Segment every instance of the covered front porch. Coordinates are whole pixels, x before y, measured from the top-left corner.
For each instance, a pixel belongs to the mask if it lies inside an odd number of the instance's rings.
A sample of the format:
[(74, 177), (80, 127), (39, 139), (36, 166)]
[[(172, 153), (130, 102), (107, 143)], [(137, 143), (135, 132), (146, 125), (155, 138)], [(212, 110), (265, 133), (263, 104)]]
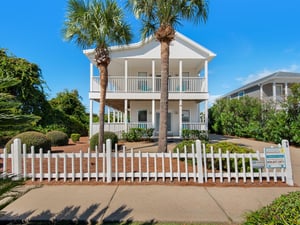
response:
[[(107, 106), (106, 115), (105, 131), (111, 131), (115, 133), (120, 137), (123, 132), (127, 132), (132, 128), (141, 128), (145, 129), (154, 128), (154, 137), (158, 136), (159, 132), (160, 115), (159, 108), (159, 100), (150, 100), (146, 101), (136, 100), (125, 100), (125, 104), (121, 104), (122, 106), (126, 105), (125, 110), (119, 110), (123, 107), (116, 107), (120, 109), (108, 107)], [(174, 100), (169, 102), (168, 121), (167, 120), (168, 130), (168, 136), (177, 137), (182, 137), (182, 131), (186, 129), (191, 130), (207, 131), (207, 120), (206, 109), (207, 101), (197, 103), (194, 101), (184, 101), (180, 100), (178, 101)], [(99, 131), (99, 123), (92, 122), (90, 129), (90, 136), (91, 136)], [(115, 102), (114, 107), (118, 104)]]

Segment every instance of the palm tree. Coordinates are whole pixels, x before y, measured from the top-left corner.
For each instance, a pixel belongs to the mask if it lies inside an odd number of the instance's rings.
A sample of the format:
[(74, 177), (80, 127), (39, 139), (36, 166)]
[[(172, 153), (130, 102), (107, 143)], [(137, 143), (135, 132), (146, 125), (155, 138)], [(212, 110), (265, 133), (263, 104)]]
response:
[(104, 140), (104, 118), (105, 106), (106, 92), (108, 81), (108, 66), (110, 62), (109, 47), (114, 44), (118, 45), (121, 44), (127, 44), (131, 41), (132, 35), (130, 27), (125, 21), (123, 12), (115, 0), (107, 0), (103, 1), (95, 0), (69, 0), (68, 2), (66, 18), (63, 29), (64, 38), (68, 41), (73, 41), (80, 47), (84, 48), (95, 47), (95, 62), (100, 73), (100, 94), (99, 121), (99, 138), (98, 145), (101, 152)]
[(161, 86), (160, 109), (160, 122), (159, 135), (158, 152), (167, 152), (167, 126), (168, 104), (168, 85), (169, 63), (169, 49), (170, 43), (175, 39), (175, 26), (181, 25), (180, 20), (183, 19), (188, 21), (192, 21), (196, 24), (201, 21), (206, 22), (208, 14), (208, 3), (204, 0), (128, 0), (127, 4), (132, 10), (136, 17), (136, 18), (141, 19), (143, 25), (141, 31), (142, 35), (142, 39), (154, 34), (156, 40), (160, 42), (161, 48)]

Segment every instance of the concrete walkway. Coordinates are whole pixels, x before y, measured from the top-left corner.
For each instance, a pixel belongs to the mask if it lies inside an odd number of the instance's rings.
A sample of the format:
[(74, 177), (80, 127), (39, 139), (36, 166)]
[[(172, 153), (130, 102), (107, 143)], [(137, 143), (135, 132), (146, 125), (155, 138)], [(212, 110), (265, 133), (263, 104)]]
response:
[[(7, 221), (26, 221), (33, 220), (37, 221), (44, 220), (48, 221), (67, 220), (95, 222), (112, 221), (137, 221), (153, 223), (161, 221), (167, 222), (188, 223), (209, 223), (238, 224), (242, 222), (246, 213), (252, 210), (256, 210), (270, 203), (276, 198), (283, 194), (293, 191), (300, 191), (300, 187), (225, 187), (186, 186), (164, 185), (147, 185), (47, 185), (31, 190), (21, 197), (9, 205), (1, 211), (0, 223)], [(210, 138), (212, 140), (216, 139), (238, 143), (260, 150), (271, 145), (270, 143), (258, 142), (246, 139), (222, 137), (223, 136), (215, 136)], [(296, 185), (300, 184), (300, 149), (291, 147), (291, 151), (294, 177), (294, 181)]]
[(181, 186), (143, 185), (128, 186), (106, 185), (88, 186), (76, 185), (46, 186), (31, 191), (8, 206), (1, 212), (2, 216), (0, 222), (11, 221), (25, 221), (29, 220), (34, 221), (48, 221), (67, 220), (95, 222), (108, 221), (132, 221), (153, 222), (163, 221), (183, 223), (197, 223), (201, 222), (234, 224), (242, 222), (244, 218), (244, 214), (249, 211), (258, 209), (270, 203), (282, 194), (297, 190), (300, 191), (300, 188), (291, 187), (277, 188), (253, 188), (231, 187), (215, 187)]

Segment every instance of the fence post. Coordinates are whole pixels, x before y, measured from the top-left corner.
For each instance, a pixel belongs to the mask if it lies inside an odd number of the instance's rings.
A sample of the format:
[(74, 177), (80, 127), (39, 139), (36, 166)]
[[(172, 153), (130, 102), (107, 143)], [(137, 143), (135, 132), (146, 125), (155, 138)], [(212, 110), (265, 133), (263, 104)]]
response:
[(12, 173), (14, 177), (12, 178), (15, 180), (20, 180), (21, 178), (22, 165), (21, 162), (22, 157), (21, 154), (21, 139), (17, 138), (15, 140), (14, 138), (13, 144), (11, 149), (12, 155)]
[(286, 181), (288, 185), (293, 186), (294, 184), (293, 182), (292, 167), (291, 159), (290, 155), (289, 144), (288, 140), (283, 139), (282, 142), (282, 147), (285, 151), (286, 163)]
[(110, 183), (112, 182), (112, 155), (111, 157), (112, 153), (112, 148), (111, 139), (107, 139), (106, 142), (106, 167), (107, 165), (106, 171), (107, 173), (106, 174), (107, 182)]
[(198, 182), (201, 183), (203, 183), (203, 171), (202, 154), (201, 142), (200, 140), (196, 140), (196, 146), (197, 162), (198, 178)]

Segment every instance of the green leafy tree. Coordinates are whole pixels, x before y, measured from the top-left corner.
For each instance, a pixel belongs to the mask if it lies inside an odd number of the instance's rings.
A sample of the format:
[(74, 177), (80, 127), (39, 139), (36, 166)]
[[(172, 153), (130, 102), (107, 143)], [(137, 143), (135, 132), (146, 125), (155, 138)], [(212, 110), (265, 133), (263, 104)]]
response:
[(115, 44), (127, 44), (131, 41), (132, 35), (129, 25), (124, 20), (124, 15), (121, 9), (115, 0), (107, 0), (103, 1), (93, 0), (90, 1), (86, 0), (69, 0), (68, 2), (66, 18), (63, 30), (64, 38), (68, 41), (74, 41), (81, 48), (95, 47), (95, 61), (100, 73), (100, 91), (99, 124), (99, 150), (102, 150), (104, 139), (104, 122), (105, 106), (106, 92), (108, 80), (108, 66), (110, 62), (109, 49), (110, 45)]
[(57, 96), (49, 101), (52, 108), (58, 109), (59, 110), (63, 112), (67, 115), (72, 116), (79, 121), (84, 124), (88, 124), (88, 119), (87, 115), (85, 111), (85, 108), (81, 101), (82, 99), (78, 92), (78, 90), (74, 90), (70, 91), (66, 90), (65, 91), (57, 93)]
[[(32, 114), (37, 115), (41, 117), (49, 110), (49, 106), (46, 99), (46, 95), (44, 91), (46, 84), (42, 77), (41, 70), (36, 64), (28, 62), (27, 60), (13, 56), (7, 54), (6, 50), (0, 48), (0, 77), (4, 78), (9, 77), (15, 78), (20, 81), (15, 85), (4, 88), (4, 91), (16, 97), (17, 100), (21, 103), (20, 108), (24, 114)], [(40, 122), (42, 122), (43, 118)]]
[(154, 35), (157, 41), (159, 41), (161, 46), (161, 86), (160, 109), (160, 121), (159, 136), (158, 151), (163, 152), (167, 152), (167, 127), (168, 105), (168, 85), (169, 65), (170, 43), (175, 39), (175, 26), (180, 25), (182, 19), (196, 23), (203, 21), (206, 22), (208, 14), (208, 3), (204, 0), (161, 0), (128, 0), (128, 7), (130, 7), (134, 13), (136, 17), (142, 21), (142, 38), (144, 39), (150, 35)]
[(3, 90), (13, 86), (19, 85), (20, 81), (14, 78), (6, 77), (0, 77), (0, 132), (3, 136), (4, 133), (11, 132), (22, 131), (26, 129), (30, 128), (35, 125), (40, 118), (38, 116), (32, 115), (23, 114), (20, 109), (21, 103), (17, 101), (15, 97), (10, 94), (3, 92)]

